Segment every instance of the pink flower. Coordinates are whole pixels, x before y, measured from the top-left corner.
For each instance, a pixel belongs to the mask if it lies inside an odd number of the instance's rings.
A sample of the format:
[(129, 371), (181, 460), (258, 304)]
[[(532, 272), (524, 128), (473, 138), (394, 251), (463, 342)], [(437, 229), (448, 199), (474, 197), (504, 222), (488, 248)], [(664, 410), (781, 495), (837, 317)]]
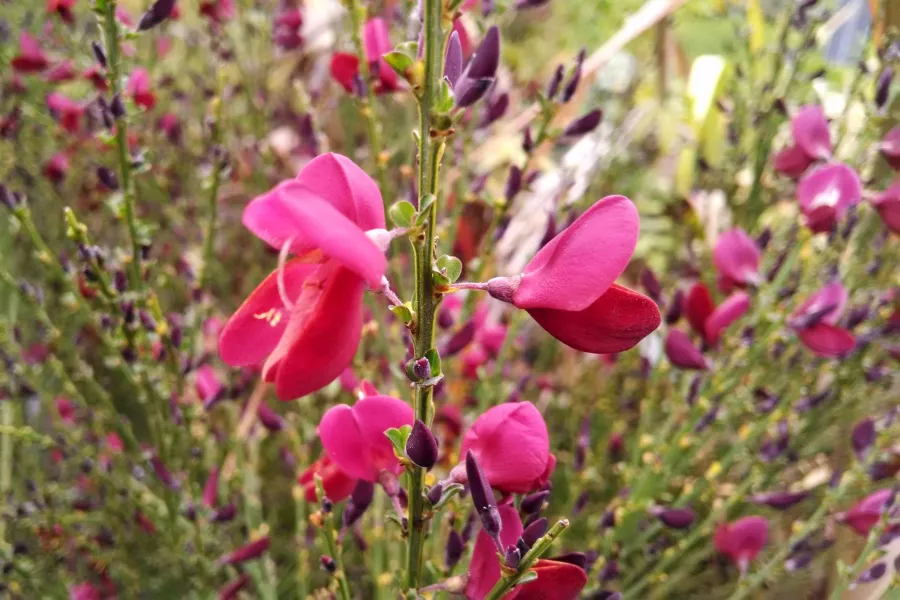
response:
[(277, 395), (284, 401), (315, 392), (338, 377), (350, 364), (358, 346), (362, 327), (362, 298), (367, 282), (372, 288), (379, 285), (387, 264), (383, 252), (366, 234), (384, 233), (383, 205), (377, 185), (347, 157), (327, 153), (308, 163), (295, 180), (286, 181), (251, 202), (244, 211), (243, 222), (256, 235), (284, 253), (289, 250), (302, 257), (284, 264), (262, 282), (226, 324), (218, 341), (222, 360), (233, 366), (251, 366), (264, 362), (263, 373), (266, 380), (275, 382)]
[(99, 589), (98, 589), (89, 582), (79, 584), (69, 587), (69, 600), (101, 600), (102, 596)]
[(149, 72), (145, 68), (138, 67), (133, 70), (129, 78), (126, 88), (126, 93), (131, 96), (135, 104), (142, 107), (147, 110), (152, 109), (156, 103), (156, 98), (151, 89)]
[(74, 21), (73, 9), (76, 0), (47, 0), (47, 12), (51, 14), (55, 13), (59, 15), (61, 19), (67, 23), (72, 24)]
[(209, 408), (213, 404), (221, 397), (224, 387), (214, 369), (208, 365), (204, 365), (196, 370), (195, 377), (195, 387), (197, 395), (205, 407)]
[(165, 113), (159, 120), (158, 125), (160, 129), (171, 143), (175, 144), (179, 143), (181, 136), (181, 125), (176, 115), (172, 113)]
[(872, 493), (855, 504), (849, 511), (838, 515), (838, 520), (849, 526), (861, 536), (868, 536), (869, 532), (880, 520), (886, 505), (894, 494), (890, 488), (885, 488)]
[(13, 57), (10, 64), (15, 72), (23, 74), (37, 73), (46, 69), (49, 65), (49, 60), (36, 40), (26, 32), (22, 31), (19, 37), (19, 54)]
[(821, 107), (817, 105), (808, 105), (801, 108), (794, 116), (791, 121), (791, 128), (794, 144), (777, 153), (774, 158), (774, 165), (776, 170), (790, 177), (795, 178), (803, 174), (811, 164), (818, 160), (828, 159), (831, 155), (831, 140), (827, 121)]
[(56, 406), (60, 419), (64, 424), (69, 425), (75, 424), (75, 405), (70, 399), (61, 396), (56, 398)]
[(768, 521), (762, 516), (749, 516), (737, 520), (733, 522), (720, 524), (716, 530), (714, 537), (714, 544), (717, 550), (731, 560), (742, 572), (746, 571), (749, 565), (761, 551), (765, 545), (768, 537)]
[(715, 309), (715, 304), (708, 288), (703, 282), (696, 282), (688, 291), (684, 300), (684, 313), (686, 318), (694, 331), (698, 334), (705, 337), (705, 327), (706, 321)]
[(660, 320), (659, 308), (649, 298), (614, 283), (627, 266), (637, 242), (639, 223), (637, 211), (631, 201), (623, 196), (608, 196), (592, 206), (573, 223), (543, 247), (527, 265), (523, 273), (514, 277), (498, 277), (487, 282), (487, 290), (492, 296), (526, 310), (550, 334), (576, 350), (599, 354), (615, 353), (630, 349), (659, 326)]
[[(364, 25), (363, 38), (366, 59), (374, 79), (374, 91), (378, 94), (388, 93), (400, 89), (398, 76), (382, 57), (392, 50), (387, 23), (381, 18), (372, 18)], [(353, 93), (356, 88), (355, 80), (359, 75), (359, 63), (358, 58), (355, 54), (337, 52), (333, 55), (330, 68), (333, 79), (339, 83), (348, 93)]]
[(63, 152), (58, 152), (52, 156), (44, 166), (44, 174), (47, 179), (54, 183), (59, 183), (64, 179), (70, 167), (69, 157)]
[(839, 281), (832, 281), (804, 301), (794, 312), (788, 320), (788, 325), (795, 330), (802, 343), (816, 354), (825, 357), (840, 357), (855, 348), (855, 338), (852, 333), (836, 325), (844, 313), (848, 300), (848, 293)]
[[(471, 451), (492, 487), (507, 493), (527, 493), (547, 483), (557, 460), (549, 451), (549, 437), (547, 427), (543, 417), (535, 406), (529, 402), (501, 404), (486, 411), (476, 420), (463, 436), (459, 454), (463, 458)], [(459, 482), (467, 481), (464, 461), (451, 472), (450, 479)]]
[(219, 565), (234, 565), (258, 558), (267, 551), (270, 545), (270, 536), (265, 536), (236, 549), (229, 553), (223, 556), (217, 561)]
[(666, 354), (670, 362), (675, 366), (684, 369), (691, 369), (706, 370), (710, 368), (710, 363), (703, 355), (693, 344), (687, 334), (678, 329), (671, 329), (666, 338), (664, 348)]
[(744, 315), (749, 308), (750, 302), (749, 295), (743, 292), (735, 292), (727, 298), (710, 314), (705, 323), (704, 328), (704, 335), (707, 342), (711, 345), (717, 344), (723, 332)]
[(76, 134), (79, 132), (81, 119), (85, 111), (84, 106), (57, 92), (53, 92), (47, 96), (46, 102), (49, 109), (61, 126), (70, 134)]
[(55, 66), (46, 73), (45, 78), (48, 82), (57, 83), (73, 80), (76, 76), (72, 60), (65, 60)]
[(407, 403), (389, 396), (370, 396), (360, 400), (351, 407), (343, 404), (332, 407), (324, 414), (318, 427), (318, 431), (324, 450), (337, 467), (349, 476), (375, 483), (383, 470), (396, 474), (402, 470), (390, 441), (384, 434), (385, 430), (414, 424), (414, 412)]
[(326, 454), (322, 456), (301, 473), (297, 481), (303, 488), (306, 501), (312, 503), (319, 502), (315, 480), (316, 475), (321, 478), (325, 495), (334, 502), (339, 502), (347, 498), (352, 492), (356, 484), (356, 479), (343, 472)]
[(850, 207), (859, 203), (862, 196), (862, 187), (857, 172), (840, 162), (820, 167), (805, 175), (800, 181), (797, 188), (797, 196), (806, 226), (816, 233), (831, 231)]
[(203, 489), (202, 498), (203, 504), (212, 509), (217, 508), (219, 503), (218, 499), (219, 479), (219, 471), (218, 467), (213, 467), (209, 473)]
[(879, 148), (882, 155), (889, 164), (895, 170), (900, 169), (900, 126), (895, 126), (886, 134), (881, 143)]
[(872, 201), (872, 205), (876, 208), (883, 222), (888, 229), (895, 234), (900, 234), (900, 183), (896, 183), (880, 194)]
[(713, 261), (719, 273), (719, 288), (725, 293), (730, 293), (736, 286), (741, 288), (751, 285), (757, 285), (760, 281), (759, 269), (761, 256), (760, 251), (755, 242), (745, 231), (739, 228), (734, 228), (720, 235), (714, 248)]
[(516, 600), (576, 600), (587, 583), (587, 575), (584, 569), (574, 564), (550, 559), (539, 559), (534, 565), (533, 570), (538, 576), (537, 580), (517, 588), (518, 592), (515, 596)]
[(129, 28), (133, 28), (135, 24), (134, 20), (131, 15), (127, 12), (125, 8), (119, 5), (117, 6), (115, 11), (115, 15), (119, 22)]
[(302, 46), (303, 42), (302, 32), (303, 14), (300, 9), (284, 7), (274, 20), (274, 25), (273, 38), (277, 46), (284, 50), (293, 50)]
[(234, 0), (205, 0), (200, 5), (200, 13), (214, 23), (219, 24), (234, 18), (236, 11)]
[(102, 68), (98, 64), (94, 64), (83, 71), (82, 76), (86, 80), (90, 81), (94, 88), (98, 91), (104, 92), (108, 90), (108, 82), (105, 74)]

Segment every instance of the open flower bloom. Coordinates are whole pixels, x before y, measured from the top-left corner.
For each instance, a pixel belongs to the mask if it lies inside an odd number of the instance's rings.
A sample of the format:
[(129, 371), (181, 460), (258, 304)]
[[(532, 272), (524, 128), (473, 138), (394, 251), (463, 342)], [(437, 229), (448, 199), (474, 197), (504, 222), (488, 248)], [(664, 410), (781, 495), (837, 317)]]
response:
[[(399, 80), (395, 72), (382, 57), (392, 51), (387, 24), (382, 18), (374, 18), (367, 21), (363, 30), (363, 37), (364, 49), (369, 68), (374, 78), (375, 92), (381, 94), (392, 92), (400, 89)], [(355, 80), (360, 74), (358, 57), (354, 54), (338, 52), (333, 55), (330, 66), (332, 76), (347, 92), (352, 93), (356, 90)]]
[[(552, 560), (540, 559), (535, 564), (532, 569), (537, 575), (537, 579), (526, 584), (518, 586), (504, 596), (504, 600), (575, 600), (588, 581), (585, 570), (574, 564)], [(465, 593), (467, 600), (483, 600), (501, 577), (501, 566), (496, 547), (490, 536), (483, 530), (478, 534), (468, 571), (468, 577)], [(515, 545), (523, 532), (523, 525), (515, 508), (510, 505), (498, 506), (502, 526), (499, 536), (504, 547)]]
[(798, 184), (797, 195), (806, 226), (815, 233), (830, 232), (851, 206), (858, 204), (862, 197), (862, 187), (858, 174), (848, 166), (840, 163), (835, 163), (822, 166), (805, 175)]
[(79, 103), (57, 92), (53, 92), (48, 95), (46, 101), (49, 109), (56, 119), (62, 128), (71, 134), (77, 134), (80, 129), (81, 119), (85, 111), (85, 107)]
[(725, 293), (729, 293), (736, 287), (742, 288), (751, 285), (756, 285), (760, 280), (759, 270), (761, 255), (760, 251), (755, 242), (745, 231), (739, 228), (734, 228), (720, 235), (714, 248), (713, 261), (719, 274), (718, 286)]
[(660, 315), (657, 305), (648, 297), (614, 283), (629, 262), (637, 241), (639, 225), (638, 213), (631, 201), (623, 196), (609, 196), (596, 203), (539, 251), (519, 276), (495, 278), (487, 282), (487, 290), (492, 296), (526, 310), (549, 333), (564, 343), (580, 351), (599, 354), (615, 353), (630, 349), (660, 325)]
[(794, 116), (791, 121), (791, 128), (794, 144), (777, 153), (774, 158), (775, 169), (785, 175), (796, 178), (802, 175), (815, 161), (828, 159), (831, 155), (831, 140), (827, 121), (821, 107), (817, 105), (808, 105), (801, 108)]
[(285, 254), (290, 251), (299, 257), (281, 266), (264, 280), (228, 321), (219, 339), (219, 353), (225, 362), (234, 366), (253, 366), (264, 362), (263, 375), (266, 381), (275, 381), (278, 398), (288, 400), (314, 392), (338, 377), (350, 364), (358, 346), (362, 327), (362, 300), (366, 285), (379, 286), (386, 266), (383, 250), (367, 237), (366, 231), (384, 232), (383, 206), (377, 185), (348, 158), (334, 154), (325, 154), (308, 163), (295, 180), (283, 182), (269, 192), (253, 200), (244, 211), (243, 222), (256, 235)]
[(49, 66), (50, 62), (35, 38), (23, 31), (19, 37), (19, 54), (13, 57), (10, 64), (16, 73), (27, 74), (40, 72), (44, 70)]
[(855, 348), (855, 336), (847, 330), (836, 325), (845, 311), (848, 300), (848, 292), (839, 282), (835, 281), (826, 285), (803, 302), (794, 312), (788, 320), (788, 325), (795, 330), (802, 343), (819, 356), (828, 357), (840, 357)]
[(742, 572), (746, 571), (749, 565), (761, 551), (767, 542), (768, 534), (768, 521), (762, 516), (751, 516), (739, 519), (733, 522), (720, 524), (717, 528), (714, 537), (714, 544), (717, 550), (731, 560)]
[(414, 424), (414, 410), (405, 402), (389, 396), (369, 396), (360, 400), (351, 407), (343, 404), (332, 407), (323, 416), (317, 430), (324, 449), (331, 461), (348, 476), (375, 483), (383, 470), (397, 475), (402, 469), (396, 456), (391, 442), (384, 433), (388, 429)]
[(872, 200), (872, 204), (876, 209), (886, 227), (892, 232), (896, 234), (900, 234), (900, 183), (895, 183)]
[[(492, 487), (507, 493), (525, 493), (540, 487), (547, 482), (555, 466), (556, 460), (549, 450), (549, 434), (543, 417), (535, 406), (529, 402), (499, 404), (483, 413), (464, 434), (460, 449), (460, 456), (464, 457), (471, 451)], [(453, 481), (463, 482), (467, 480), (464, 461), (453, 470), (450, 476)]]
[(880, 152), (885, 159), (894, 170), (900, 169), (900, 126), (895, 126), (884, 137), (879, 147)]
[(318, 501), (317, 489), (315, 483), (315, 476), (319, 476), (322, 480), (323, 488), (326, 496), (334, 502), (339, 502), (349, 497), (356, 484), (356, 480), (342, 471), (326, 453), (313, 463), (299, 475), (298, 482), (303, 488), (306, 501), (313, 503)]
[(155, 96), (151, 89), (149, 72), (145, 69), (140, 67), (133, 70), (128, 80), (126, 89), (126, 93), (131, 96), (135, 104), (149, 110), (155, 106), (156, 102)]
[[(872, 493), (855, 504), (849, 511), (838, 515), (838, 520), (849, 526), (862, 536), (868, 536), (869, 532), (880, 520), (885, 507), (894, 494), (890, 488), (885, 488)], [(895, 504), (894, 511), (898, 510)]]

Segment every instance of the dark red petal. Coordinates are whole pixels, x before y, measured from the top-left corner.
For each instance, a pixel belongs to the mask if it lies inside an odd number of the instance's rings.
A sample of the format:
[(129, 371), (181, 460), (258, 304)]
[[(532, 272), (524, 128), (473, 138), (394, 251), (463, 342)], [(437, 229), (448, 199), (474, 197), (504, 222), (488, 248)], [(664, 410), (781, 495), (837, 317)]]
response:
[(356, 56), (346, 53), (335, 53), (332, 57), (330, 67), (332, 78), (342, 86), (348, 93), (352, 93), (354, 80), (359, 72), (359, 62)]
[(701, 335), (705, 335), (705, 324), (707, 319), (715, 309), (715, 305), (710, 294), (709, 290), (705, 284), (698, 282), (691, 287), (685, 299), (684, 309), (684, 313), (692, 328), (696, 332)]
[(584, 570), (574, 564), (542, 559), (535, 564), (534, 570), (539, 577), (530, 583), (520, 586), (517, 600), (576, 600), (587, 582), (587, 576)]
[(853, 350), (856, 344), (854, 335), (845, 329), (822, 322), (814, 326), (798, 331), (798, 335), (804, 345), (818, 355), (824, 357), (839, 357)]

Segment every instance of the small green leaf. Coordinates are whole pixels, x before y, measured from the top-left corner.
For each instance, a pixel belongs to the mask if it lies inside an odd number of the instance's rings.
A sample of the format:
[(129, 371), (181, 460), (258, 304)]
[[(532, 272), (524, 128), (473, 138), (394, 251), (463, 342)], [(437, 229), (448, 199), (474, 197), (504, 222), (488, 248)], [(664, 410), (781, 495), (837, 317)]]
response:
[(406, 54), (396, 50), (382, 56), (384, 59), (398, 75), (405, 78), (408, 70), (412, 66), (414, 59)]
[(529, 570), (518, 580), (517, 585), (521, 585), (529, 583), (534, 581), (538, 579), (537, 573), (533, 570)]
[(442, 255), (437, 261), (437, 266), (446, 276), (451, 282), (455, 282), (461, 274), (462, 270), (462, 262), (456, 257), (448, 255)]
[(460, 494), (463, 490), (465, 486), (455, 483), (447, 486), (443, 489), (441, 497), (435, 505), (433, 505), (433, 510), (439, 510), (444, 506), (455, 496)]
[(399, 319), (405, 324), (412, 323), (414, 314), (412, 310), (408, 304), (404, 304), (402, 305), (392, 305), (389, 310)]
[(439, 92), (435, 102), (433, 110), (438, 114), (449, 113), (454, 107), (454, 95), (447, 79), (442, 79)]
[(442, 374), (441, 363), (441, 358), (439, 353), (436, 348), (431, 348), (424, 354), (424, 358), (428, 359), (431, 369), (432, 376), (438, 376)]
[(432, 279), (434, 286), (439, 288), (443, 287), (447, 287), (452, 284), (451, 280), (436, 268), (432, 270)]
[(384, 432), (391, 442), (398, 457), (405, 457), (405, 449), (407, 440), (411, 432), (412, 428), (410, 425), (405, 425), (400, 428), (392, 428), (388, 429)]
[(393, 222), (399, 227), (409, 227), (416, 215), (416, 209), (410, 202), (403, 200), (392, 205), (389, 210), (389, 214)]

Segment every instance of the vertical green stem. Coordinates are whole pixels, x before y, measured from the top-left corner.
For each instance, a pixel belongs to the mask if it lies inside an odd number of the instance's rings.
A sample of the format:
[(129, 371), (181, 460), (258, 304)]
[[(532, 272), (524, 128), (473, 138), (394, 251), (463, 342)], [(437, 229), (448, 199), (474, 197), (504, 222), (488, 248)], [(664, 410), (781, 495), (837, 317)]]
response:
[[(438, 0), (423, 0), (423, 30), (425, 71), (422, 92), (419, 98), (419, 205), (423, 206), (423, 199), (429, 195), (437, 195), (440, 162), (444, 147), (444, 138), (431, 136), (432, 109), (438, 93), (442, 71), (442, 53), (444, 42), (442, 23), (442, 3)], [(437, 202), (435, 200), (427, 210), (427, 224), (413, 242), (416, 282), (415, 287), (414, 308), (416, 316), (415, 355), (421, 357), (434, 346), (434, 327), (437, 304), (431, 275)], [(426, 525), (424, 517), (424, 469), (414, 467), (410, 476), (409, 503), (409, 541), (407, 557), (407, 588), (419, 587)], [(416, 418), (430, 425), (433, 414), (432, 405), (432, 386), (416, 386), (414, 407)]]
[[(115, 127), (118, 165), (124, 200), (124, 215), (128, 229), (132, 248), (132, 259), (129, 270), (130, 285), (137, 289), (141, 281), (140, 265), (141, 259), (141, 252), (135, 212), (135, 197), (131, 179), (131, 167), (127, 139), (127, 126), (125, 118), (118, 118)], [(121, 83), (120, 46), (119, 29), (115, 14), (117, 4), (117, 0), (105, 0), (103, 29), (105, 36), (105, 44), (107, 56), (107, 78), (113, 97), (122, 95)]]
[[(6, 502), (12, 479), (13, 445), (12, 434), (9, 432), (13, 425), (14, 407), (12, 400), (7, 399), (0, 404), (0, 424), (4, 429), (0, 442), (0, 478), (0, 497)], [(0, 547), (7, 545), (5, 534), (6, 524), (4, 519), (0, 523)]]

